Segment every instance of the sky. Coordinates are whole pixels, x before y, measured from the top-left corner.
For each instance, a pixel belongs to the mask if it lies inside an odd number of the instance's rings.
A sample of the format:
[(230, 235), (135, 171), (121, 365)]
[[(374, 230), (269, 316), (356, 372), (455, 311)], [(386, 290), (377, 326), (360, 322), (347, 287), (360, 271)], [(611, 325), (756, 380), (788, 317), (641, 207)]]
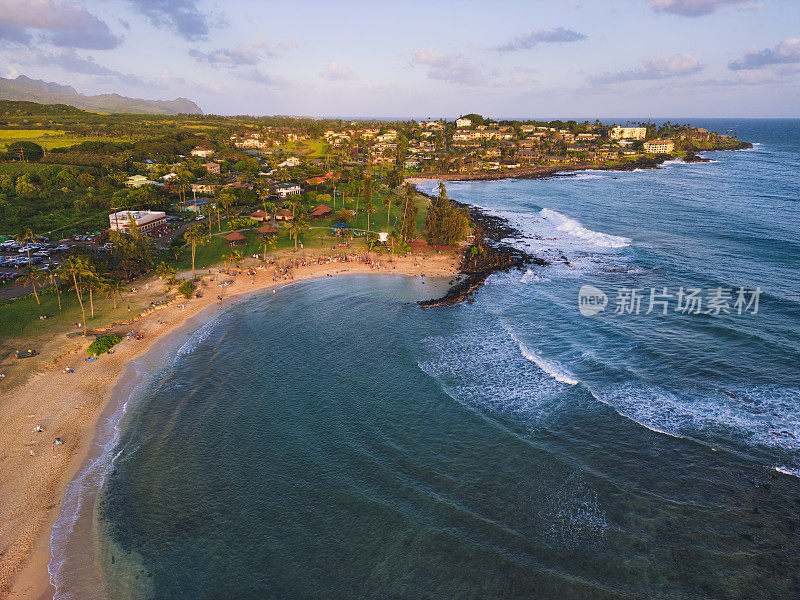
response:
[(472, 112), (499, 118), (800, 117), (800, 0), (371, 0), (220, 1), (216, 0), (0, 0), (0, 77), (26, 76), (71, 85), (82, 94), (115, 93), (150, 99), (190, 98), (207, 113), (331, 117), (426, 118), (453, 117)]

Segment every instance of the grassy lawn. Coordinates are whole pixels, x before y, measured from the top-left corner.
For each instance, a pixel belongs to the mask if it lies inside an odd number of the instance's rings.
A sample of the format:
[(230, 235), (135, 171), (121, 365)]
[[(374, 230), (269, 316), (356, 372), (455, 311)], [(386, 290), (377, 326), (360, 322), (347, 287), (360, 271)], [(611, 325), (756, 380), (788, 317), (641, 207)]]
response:
[(73, 145), (88, 141), (131, 141), (127, 138), (100, 136), (83, 136), (62, 130), (37, 130), (15, 129), (13, 130), (0, 130), (0, 146), (4, 148), (15, 142), (22, 141), (30, 141), (38, 144), (47, 150), (59, 147), (64, 147)]
[[(33, 294), (13, 301), (0, 303), (0, 360), (9, 358), (22, 342), (36, 349), (37, 342), (76, 331), (74, 323), (83, 321), (81, 310), (74, 290), (62, 290), (61, 295), (62, 310), (59, 311), (57, 296), (53, 290), (38, 293), (42, 304), (38, 306)], [(104, 326), (116, 320), (123, 320), (137, 314), (156, 297), (167, 296), (160, 293), (164, 288), (159, 283), (153, 286), (153, 293), (132, 295), (126, 294), (117, 299), (118, 308), (114, 309), (112, 300), (98, 294), (94, 297), (95, 317), (91, 318), (88, 297), (84, 298), (88, 329)], [(48, 315), (48, 319), (40, 320), (39, 315)], [(130, 305), (131, 312), (127, 312)]]
[(312, 158), (324, 157), (327, 144), (325, 141), (320, 139), (321, 140), (303, 140), (296, 142), (289, 142), (279, 147), (287, 153), (301, 153), (305, 156)]

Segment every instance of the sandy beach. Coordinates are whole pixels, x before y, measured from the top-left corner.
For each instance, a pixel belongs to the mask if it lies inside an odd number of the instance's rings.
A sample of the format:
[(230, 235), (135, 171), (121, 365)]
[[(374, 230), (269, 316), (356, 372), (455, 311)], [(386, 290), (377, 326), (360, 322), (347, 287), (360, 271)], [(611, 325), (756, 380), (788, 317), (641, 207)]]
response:
[[(433, 252), (392, 259), (375, 255), (365, 263), (363, 253), (349, 262), (341, 262), (325, 255), (305, 258), (306, 264), (292, 267), (289, 274), (249, 259), (243, 269), (231, 269), (239, 275), (225, 274), (221, 269), (203, 270), (199, 290), (203, 297), (186, 300), (169, 291), (170, 301), (127, 321), (109, 324), (101, 333), (119, 333), (124, 338), (112, 355), (103, 355), (93, 362), (86, 362), (86, 348), (95, 336), (67, 339), (63, 331), (40, 348), (41, 355), (27, 360), (28, 376), (9, 380), (3, 388), (0, 403), (0, 569), (0, 598), (27, 599), (52, 598), (55, 589), (49, 583), (50, 530), (58, 515), (65, 487), (77, 473), (88, 455), (98, 422), (129, 362), (147, 352), (155, 343), (186, 323), (188, 319), (212, 314), (214, 307), (234, 296), (268, 289), (296, 281), (320, 277), (353, 274), (367, 274), (457, 277), (459, 254)], [(164, 289), (164, 282), (151, 279), (141, 283), (137, 294)], [(126, 339), (126, 332), (141, 332), (142, 340)], [(56, 437), (64, 441), (62, 445), (52, 445)], [(233, 282), (223, 287), (218, 284), (224, 281)], [(72, 373), (63, 373), (66, 368), (75, 369)]]

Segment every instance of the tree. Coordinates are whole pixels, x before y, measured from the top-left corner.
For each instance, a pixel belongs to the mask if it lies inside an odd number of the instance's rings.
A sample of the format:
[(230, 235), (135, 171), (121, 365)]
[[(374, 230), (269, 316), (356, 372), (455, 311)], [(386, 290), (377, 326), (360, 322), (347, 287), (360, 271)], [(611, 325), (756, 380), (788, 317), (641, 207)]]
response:
[(113, 256), (119, 267), (129, 275), (147, 271), (153, 268), (156, 256), (156, 251), (154, 243), (140, 231), (132, 216), (130, 216), (126, 232), (112, 231), (110, 235), (113, 246)]
[(440, 244), (454, 246), (464, 239), (467, 233), (469, 225), (469, 220), (467, 210), (458, 206), (447, 197), (445, 185), (440, 182), (438, 196), (432, 201), (425, 220), (425, 232), (429, 242), (433, 244)]
[(23, 285), (31, 285), (38, 305), (41, 305), (36, 288), (36, 283), (43, 278), (43, 274), (41, 270), (30, 264), (28, 264), (24, 269), (22, 275), (23, 275), (22, 280)]
[(408, 243), (416, 237), (416, 223), (419, 210), (415, 198), (416, 190), (412, 184), (405, 184), (403, 191), (404, 195), (403, 216), (401, 227), (401, 237), (404, 242)]
[(89, 290), (91, 317), (94, 318), (93, 291), (103, 292), (104, 285), (102, 280), (92, 266), (87, 264), (83, 279), (84, 288)]
[(85, 337), (87, 331), (85, 309), (81, 293), (82, 277), (87, 271), (87, 265), (84, 260), (76, 256), (70, 256), (62, 264), (62, 270), (67, 276), (73, 280), (74, 287), (81, 309), (83, 317), (83, 332)]
[(196, 280), (195, 266), (196, 246), (204, 244), (204, 236), (199, 225), (192, 225), (184, 234), (184, 238), (187, 243), (191, 244), (192, 274), (192, 280)]
[(34, 242), (36, 238), (35, 234), (32, 231), (28, 226), (14, 236), (14, 240), (21, 245), (26, 246), (27, 252), (28, 263), (30, 266), (30, 243)]
[(38, 144), (28, 141), (21, 141), (10, 144), (5, 151), (11, 156), (23, 162), (34, 162), (40, 160), (44, 155), (44, 149)]
[(262, 240), (261, 245), (264, 250), (263, 259), (265, 263), (266, 261), (267, 251), (275, 248), (277, 244), (277, 238), (273, 235), (265, 235)]
[(103, 279), (104, 290), (108, 292), (113, 301), (114, 309), (117, 309), (117, 297), (127, 290), (119, 279), (111, 277)]
[(58, 300), (59, 310), (60, 311), (62, 307), (60, 297), (60, 288), (58, 278), (60, 274), (60, 268), (53, 264), (49, 264), (45, 272), (46, 277), (49, 281), (54, 287), (56, 291)]
[(289, 227), (289, 236), (294, 238), (295, 252), (298, 250), (298, 238), (299, 234), (309, 229), (309, 223), (307, 214), (303, 211), (299, 211), (292, 221)]

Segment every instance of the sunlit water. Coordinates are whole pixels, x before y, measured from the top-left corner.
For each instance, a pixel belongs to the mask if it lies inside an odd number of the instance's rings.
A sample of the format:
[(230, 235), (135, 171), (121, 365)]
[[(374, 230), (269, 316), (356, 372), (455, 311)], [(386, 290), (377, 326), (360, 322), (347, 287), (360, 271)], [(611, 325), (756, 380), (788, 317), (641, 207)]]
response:
[[(104, 466), (89, 483), (104, 485), (101, 496), (63, 513), (55, 532), (53, 573), (61, 598), (796, 598), (800, 593), (800, 212), (798, 185), (800, 123), (796, 121), (711, 122), (710, 129), (732, 129), (757, 144), (753, 151), (706, 154), (716, 162), (625, 173), (586, 173), (540, 181), (449, 183), (450, 196), (507, 217), (523, 234), (511, 243), (554, 261), (553, 266), (492, 276), (471, 305), (423, 310), (413, 303), (442, 288), (413, 278), (356, 276), (305, 282), (228, 305), (200, 329), (186, 331), (148, 365), (119, 428), (109, 426)], [(675, 294), (682, 287), (734, 289), (729, 315), (675, 313), (675, 297), (646, 315), (652, 287)], [(578, 292), (587, 283), (607, 293), (607, 310), (589, 317), (578, 312)], [(616, 314), (618, 289), (643, 289), (640, 314)], [(758, 311), (734, 309), (735, 289), (762, 289)], [(68, 501), (88, 497), (76, 484)], [(72, 526), (80, 512), (92, 527)]]

